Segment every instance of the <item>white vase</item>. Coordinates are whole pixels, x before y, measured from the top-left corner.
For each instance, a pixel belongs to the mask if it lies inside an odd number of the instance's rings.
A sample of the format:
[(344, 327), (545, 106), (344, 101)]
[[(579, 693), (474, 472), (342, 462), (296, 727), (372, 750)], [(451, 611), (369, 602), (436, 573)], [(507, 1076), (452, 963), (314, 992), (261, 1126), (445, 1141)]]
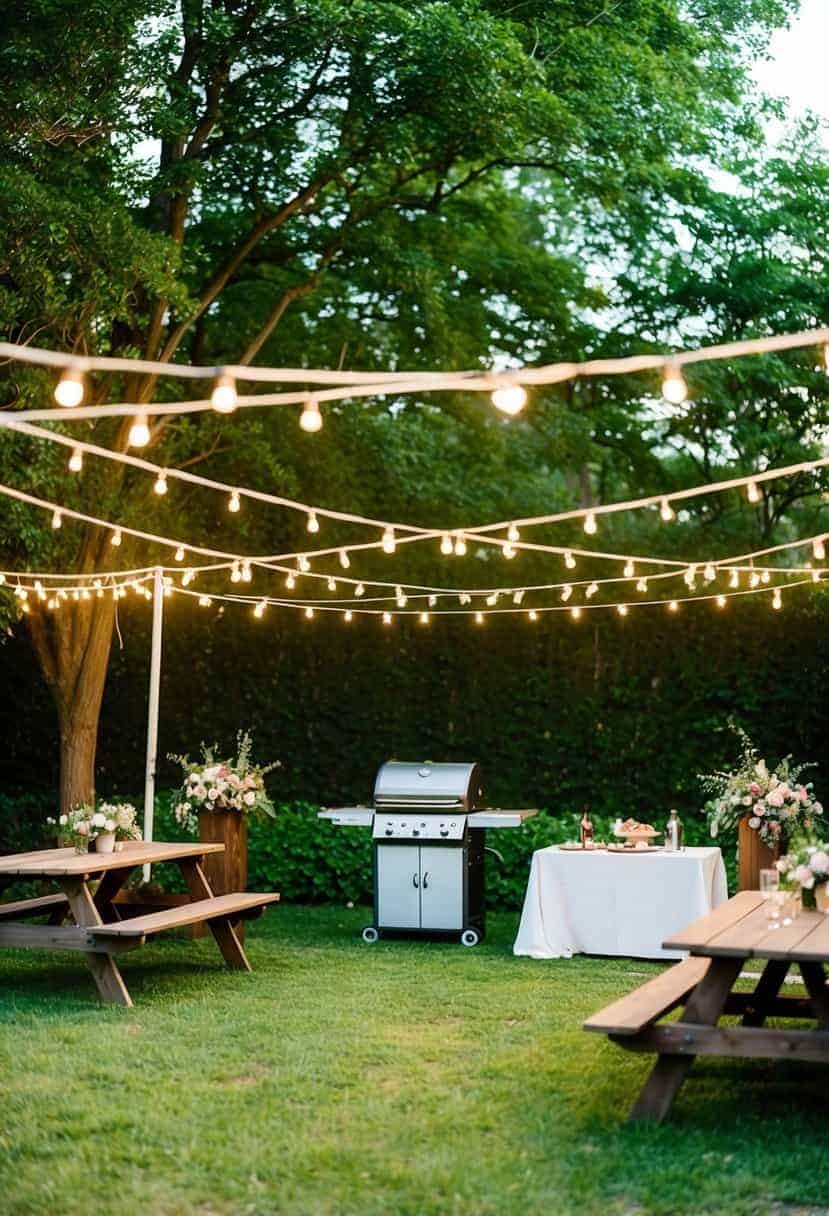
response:
[(99, 853), (113, 853), (115, 849), (116, 836), (114, 831), (99, 834), (95, 839), (95, 851)]

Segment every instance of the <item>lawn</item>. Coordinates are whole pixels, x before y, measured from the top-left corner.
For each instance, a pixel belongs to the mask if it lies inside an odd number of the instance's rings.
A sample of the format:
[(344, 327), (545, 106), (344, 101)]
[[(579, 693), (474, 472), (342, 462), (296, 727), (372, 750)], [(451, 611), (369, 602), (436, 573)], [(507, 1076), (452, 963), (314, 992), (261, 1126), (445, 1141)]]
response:
[(735, 1216), (811, 1212), (826, 1201), (825, 1074), (800, 1064), (699, 1061), (663, 1127), (626, 1127), (624, 1118), (649, 1063), (579, 1030), (584, 1016), (654, 973), (654, 963), (579, 958), (546, 963), (513, 958), (514, 913), (492, 917), (487, 943), (471, 951), (452, 944), (399, 941), (367, 946), (357, 939), (366, 911), (288, 906), (274, 909), (247, 931), (253, 975), (226, 972), (211, 941), (164, 940), (127, 957), (123, 966), (136, 1007), (129, 1011), (98, 1004), (91, 980), (73, 956), (4, 951), (0, 958), (1, 1209), (5, 1216), (53, 1212), (162, 1216), (334, 1216), (665, 1216), (686, 1213)]

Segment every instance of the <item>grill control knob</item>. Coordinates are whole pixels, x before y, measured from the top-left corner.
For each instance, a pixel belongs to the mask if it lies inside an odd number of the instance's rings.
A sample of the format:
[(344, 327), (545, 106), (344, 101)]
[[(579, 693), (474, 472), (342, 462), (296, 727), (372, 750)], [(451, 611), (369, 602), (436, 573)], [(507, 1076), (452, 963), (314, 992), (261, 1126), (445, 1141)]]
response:
[(440, 835), (443, 837), (447, 837), (449, 834), (449, 830), (445, 828), (441, 828), (440, 831)]
[(385, 829), (385, 835), (388, 836), (392, 836), (393, 834), (393, 830), (390, 826)]
[(415, 827), (412, 832), (413, 837), (418, 837), (420, 834), (419, 830)]

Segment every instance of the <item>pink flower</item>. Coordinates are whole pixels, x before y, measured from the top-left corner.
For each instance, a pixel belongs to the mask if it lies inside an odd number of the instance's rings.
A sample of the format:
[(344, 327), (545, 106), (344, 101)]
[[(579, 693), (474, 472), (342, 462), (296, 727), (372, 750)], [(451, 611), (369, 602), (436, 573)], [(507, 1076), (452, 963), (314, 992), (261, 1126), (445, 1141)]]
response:
[(742, 799), (742, 803), (746, 806), (750, 806), (752, 802), (752, 799), (750, 795), (745, 795)]
[(804, 786), (798, 785), (796, 788), (796, 796), (798, 801), (802, 804), (808, 802), (808, 794)]
[(818, 850), (809, 859), (809, 866), (814, 873), (829, 873), (829, 856), (824, 850)]
[(779, 808), (783, 805), (784, 799), (781, 786), (770, 791), (766, 798), (767, 803), (771, 806)]
[(757, 782), (752, 782), (749, 786), (749, 791), (751, 795), (755, 797), (759, 797), (762, 791), (760, 786)]
[(79, 836), (87, 836), (89, 833), (89, 828), (88, 823), (83, 823), (78, 824), (75, 830)]
[(799, 865), (795, 872), (795, 877), (800, 886), (808, 890), (813, 889), (815, 882), (814, 874), (810, 867), (805, 865)]
[(763, 816), (765, 813), (765, 808), (761, 802), (755, 804), (753, 810), (755, 816)]
[(214, 801), (219, 798), (219, 793), (218, 789), (214, 787), (209, 790), (207, 795), (209, 800)]
[(749, 819), (749, 828), (757, 829), (760, 825), (760, 819), (755, 816)]
[(814, 802), (812, 808), (813, 812), (818, 815), (820, 815), (823, 813), (823, 809), (822, 804), (818, 802)]

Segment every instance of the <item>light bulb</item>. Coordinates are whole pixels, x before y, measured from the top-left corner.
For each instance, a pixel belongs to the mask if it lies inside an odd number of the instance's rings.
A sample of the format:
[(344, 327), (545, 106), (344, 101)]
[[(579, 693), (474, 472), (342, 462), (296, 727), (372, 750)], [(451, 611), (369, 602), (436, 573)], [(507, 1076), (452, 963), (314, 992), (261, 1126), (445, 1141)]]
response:
[(488, 607), (493, 607), (496, 605), (498, 600), (498, 596), (497, 592), (495, 592), (487, 596), (485, 601)]
[(212, 602), (209, 596), (205, 595), (200, 595), (198, 599), (198, 605), (201, 607), (209, 607)]
[(168, 489), (166, 471), (160, 471), (154, 484), (154, 492), (158, 495), (162, 496), (166, 494)]
[(504, 558), (509, 559), (513, 559), (516, 555), (516, 548), (508, 541), (503, 544), (501, 552)]
[(290, 590), (294, 589), (296, 585), (296, 577), (293, 573), (289, 573), (285, 581), (286, 588)]
[(314, 617), (314, 612), (313, 608), (309, 605), (310, 606), (306, 606), (304, 613), (306, 619), (310, 619)]
[(456, 556), (464, 556), (467, 552), (467, 542), (462, 534), (458, 534), (454, 544), (454, 552)]
[(747, 498), (750, 503), (756, 503), (760, 501), (761, 495), (759, 488), (755, 481), (749, 481), (746, 488)]
[(576, 566), (576, 560), (573, 555), (570, 551), (565, 551), (564, 556), (564, 560), (565, 566), (569, 569), (574, 569)]
[(430, 608), (434, 608), (437, 603), (437, 596), (433, 594), (428, 596), (428, 603)]
[(675, 518), (675, 513), (667, 497), (662, 497), (660, 504), (660, 518), (665, 522), (672, 522)]
[(481, 611), (477, 611), (474, 616), (475, 623), (481, 626), (484, 622), (484, 615)]
[(182, 585), (186, 587), (192, 583), (196, 577), (194, 569), (188, 568), (184, 573), (182, 580)]
[(454, 549), (452, 538), (448, 533), (443, 533), (440, 544), (440, 551), (444, 556), (448, 556), (452, 554)]
[(111, 544), (116, 547), (121, 545), (122, 541), (122, 533), (120, 528), (116, 528), (113, 532), (111, 538)]
[(599, 590), (597, 582), (591, 582), (588, 586), (585, 591), (585, 595), (588, 599), (593, 597)]
[(211, 395), (211, 405), (214, 410), (221, 413), (231, 413), (236, 409), (238, 401), (237, 392), (234, 377), (223, 371), (217, 377), (214, 383)]
[(686, 400), (688, 393), (688, 388), (680, 367), (674, 363), (669, 363), (664, 367), (662, 386), (663, 397), (671, 404), (678, 405)]
[(344, 612), (344, 618), (345, 622), (350, 623), (353, 618), (353, 612), (349, 609)]
[(252, 571), (250, 562), (246, 560), (242, 562), (241, 571), (241, 577), (243, 582), (251, 582), (252, 578)]
[(531, 621), (536, 621), (538, 618), (538, 614), (535, 609), (531, 609), (528, 613), (528, 619)]
[(525, 592), (521, 589), (514, 592), (513, 597), (513, 604), (520, 605), (524, 597)]
[(573, 589), (571, 585), (567, 584), (563, 588), (561, 594), (561, 601), (566, 602), (571, 598), (573, 593)]
[(68, 465), (69, 470), (74, 473), (82, 471), (83, 463), (83, 454), (81, 449), (77, 447), (74, 448), (69, 460)]
[(592, 535), (597, 532), (597, 524), (595, 514), (591, 511), (585, 516), (584, 523), (584, 529), (585, 533)]
[(179, 562), (184, 561), (185, 551), (180, 545), (176, 550), (174, 556), (175, 560)]
[(394, 531), (391, 527), (386, 527), (383, 533), (381, 544), (383, 551), (387, 554), (394, 554), (396, 547), (396, 541)]
[(761, 582), (764, 584), (769, 584), (771, 576), (769, 570), (764, 570), (761, 574)]
[(623, 573), (626, 578), (632, 578), (635, 572), (634, 562), (628, 558), (623, 569)]
[(779, 611), (782, 607), (782, 602), (781, 593), (779, 588), (775, 588), (772, 599), (772, 608)]
[(821, 537), (822, 538), (815, 538), (812, 545), (813, 555), (816, 560), (823, 561), (826, 555), (825, 544), (825, 538)]
[(429, 613), (423, 610), (419, 615), (419, 620), (421, 624), (429, 624)]
[(392, 621), (392, 615), (389, 611), (382, 612), (382, 623), (385, 625), (390, 625)]
[(150, 431), (145, 414), (137, 414), (133, 420), (128, 436), (128, 442), (130, 446), (138, 448), (146, 446), (150, 438)]
[(56, 530), (61, 528), (62, 524), (62, 515), (60, 510), (56, 509), (53, 514), (52, 519), (52, 528)]
[(626, 616), (628, 613), (628, 606), (622, 603), (617, 605), (617, 611), (620, 616)]
[(819, 583), (821, 580), (821, 576), (820, 571), (816, 570), (812, 570), (811, 574), (811, 578), (813, 583)]
[(491, 395), (492, 403), (498, 410), (507, 415), (513, 416), (521, 412), (527, 401), (527, 394), (522, 385), (515, 383), (505, 383), (494, 389)]
[(756, 571), (752, 571), (749, 582), (751, 588), (755, 588), (759, 586), (760, 582), (760, 575)]
[(643, 576), (637, 581), (636, 588), (638, 592), (643, 593), (647, 592), (647, 581)]
[(582, 610), (580, 606), (576, 605), (570, 609), (570, 615), (573, 620), (579, 620), (582, 615)]
[(241, 504), (238, 491), (233, 490), (228, 501), (228, 511), (235, 513), (239, 512)]
[(729, 581), (729, 585), (732, 589), (739, 587), (739, 571), (735, 569), (731, 571)]
[(404, 608), (408, 602), (407, 596), (401, 592), (397, 597), (396, 603), (399, 608)]
[(304, 555), (299, 555), (297, 560), (299, 569), (302, 573), (307, 573), (310, 569), (310, 562), (308, 558)]
[(320, 410), (318, 400), (314, 397), (308, 397), (304, 403), (302, 412), (300, 418), (300, 427), (305, 431), (309, 433), (315, 433), (321, 431), (323, 424), (323, 419)]
[(725, 608), (727, 601), (725, 595), (718, 595), (716, 598), (716, 603), (719, 608)]
[(683, 578), (686, 584), (689, 588), (693, 587), (696, 578), (697, 568), (696, 564), (691, 564), (686, 570), (683, 575)]
[(307, 531), (310, 533), (318, 533), (320, 527), (318, 519), (315, 512), (311, 511), (308, 515), (307, 522)]
[(255, 606), (254, 611), (254, 617), (261, 618), (264, 614), (266, 606), (266, 601), (262, 600)]
[(713, 564), (709, 562), (705, 565), (703, 573), (704, 581), (709, 582), (716, 580), (717, 573)]
[(358, 597), (362, 597), (365, 593), (365, 587), (361, 582), (356, 585), (355, 591), (355, 595)]
[(346, 551), (343, 549), (339, 551), (339, 562), (342, 568), (347, 569), (351, 567), (350, 559)]
[(76, 407), (82, 402), (84, 394), (84, 379), (82, 371), (78, 368), (67, 367), (62, 372), (54, 391), (54, 396), (58, 405), (68, 408)]
[(516, 523), (511, 523), (508, 529), (507, 538), (511, 543), (516, 543), (520, 538), (520, 533)]
[(240, 565), (238, 561), (233, 561), (231, 568), (231, 582), (238, 583), (241, 579), (242, 575), (241, 574)]
[(328, 577), (327, 584), (328, 590), (332, 592), (336, 591), (337, 587), (336, 580), (332, 577)]
[(677, 600), (671, 600), (668, 605), (669, 611), (673, 612), (677, 612), (679, 609), (679, 605)]

